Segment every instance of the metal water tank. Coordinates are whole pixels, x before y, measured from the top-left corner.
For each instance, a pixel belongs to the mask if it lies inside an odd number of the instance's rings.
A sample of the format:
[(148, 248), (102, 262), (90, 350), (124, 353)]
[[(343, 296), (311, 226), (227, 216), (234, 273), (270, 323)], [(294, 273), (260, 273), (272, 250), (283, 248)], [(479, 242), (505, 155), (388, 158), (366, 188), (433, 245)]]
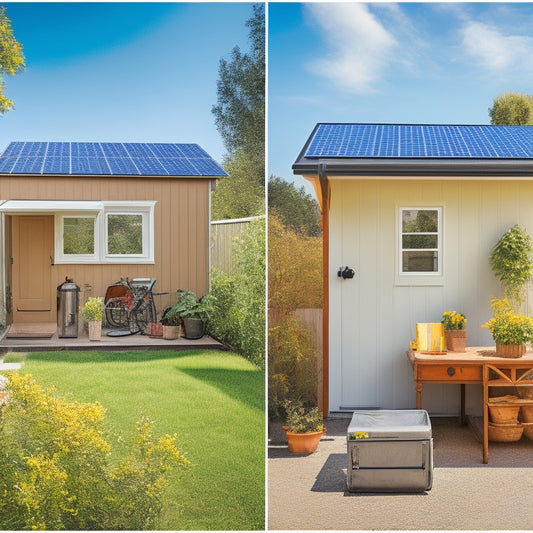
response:
[(61, 338), (78, 338), (78, 317), (79, 295), (80, 289), (78, 285), (66, 277), (65, 280), (57, 289), (57, 310), (58, 336)]

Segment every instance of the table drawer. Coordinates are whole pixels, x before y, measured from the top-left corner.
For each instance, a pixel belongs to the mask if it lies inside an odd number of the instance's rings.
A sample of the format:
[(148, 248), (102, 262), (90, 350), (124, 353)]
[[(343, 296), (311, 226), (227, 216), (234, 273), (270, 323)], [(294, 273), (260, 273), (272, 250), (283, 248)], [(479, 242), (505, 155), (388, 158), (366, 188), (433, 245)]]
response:
[(482, 366), (465, 366), (450, 364), (443, 364), (441, 365), (430, 365), (418, 366), (418, 379), (426, 381), (448, 381), (453, 382), (482, 381)]

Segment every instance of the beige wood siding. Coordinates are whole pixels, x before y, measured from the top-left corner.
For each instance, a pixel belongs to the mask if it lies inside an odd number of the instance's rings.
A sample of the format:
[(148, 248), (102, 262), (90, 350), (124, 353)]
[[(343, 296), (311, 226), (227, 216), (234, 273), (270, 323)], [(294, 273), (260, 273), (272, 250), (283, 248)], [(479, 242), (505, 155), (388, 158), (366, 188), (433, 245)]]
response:
[[(489, 307), (492, 294), (502, 296), (501, 285), (492, 273), (488, 260), (491, 249), (505, 231), (517, 222), (533, 236), (533, 181), (407, 180), (339, 180), (331, 179), (329, 304), (330, 312), (330, 411), (344, 407), (414, 408), (415, 394), (411, 368), (405, 353), (411, 340), (415, 338), (415, 323), (420, 322), (440, 322), (444, 310), (456, 310), (467, 314), (468, 345), (493, 345), (490, 333), (480, 327), (491, 316)], [(443, 206), (444, 228), (444, 281), (441, 286), (411, 285), (398, 285), (395, 280), (397, 207), (438, 206)], [(457, 414), (459, 410), (459, 386), (425, 385), (423, 395), (423, 407), (434, 413)], [(471, 385), (467, 390), (467, 408), (469, 412), (480, 412), (481, 401), (480, 388)], [(345, 280), (336, 276), (340, 266), (349, 266), (357, 271), (353, 280)], [(530, 291), (524, 311), (533, 314), (533, 299)]]
[(0, 176), (0, 197), (4, 200), (14, 199), (19, 200), (128, 201), (156, 201), (154, 213), (154, 243), (155, 265), (115, 264), (90, 264), (54, 265), (52, 272), (52, 283), (54, 287), (62, 283), (67, 275), (80, 286), (91, 285), (93, 296), (104, 295), (107, 286), (123, 277), (157, 277), (156, 292), (171, 292), (168, 297), (158, 297), (156, 303), (159, 309), (174, 302), (177, 289), (193, 290), (200, 296), (208, 292), (209, 248), (209, 233), (210, 229), (209, 212), (210, 179), (166, 178), (82, 177)]

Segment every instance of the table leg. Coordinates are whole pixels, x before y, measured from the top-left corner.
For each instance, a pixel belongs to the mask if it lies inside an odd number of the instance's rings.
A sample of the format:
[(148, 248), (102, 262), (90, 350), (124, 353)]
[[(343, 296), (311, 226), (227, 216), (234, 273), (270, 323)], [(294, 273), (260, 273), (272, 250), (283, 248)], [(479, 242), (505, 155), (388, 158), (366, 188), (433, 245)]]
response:
[(460, 385), (461, 389), (461, 415), (460, 422), (463, 426), (467, 424), (466, 417), (465, 396), (465, 391), (466, 387), (465, 383)]
[(421, 399), (422, 389), (423, 387), (422, 382), (418, 381), (415, 382), (416, 396), (416, 409), (421, 409)]

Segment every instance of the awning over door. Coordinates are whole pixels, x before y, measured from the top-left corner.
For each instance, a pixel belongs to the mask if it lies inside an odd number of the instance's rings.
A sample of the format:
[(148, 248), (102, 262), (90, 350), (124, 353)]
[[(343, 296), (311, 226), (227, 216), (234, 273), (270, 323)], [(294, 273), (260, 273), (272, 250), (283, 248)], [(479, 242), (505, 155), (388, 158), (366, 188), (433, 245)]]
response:
[(0, 204), (0, 212), (8, 213), (54, 213), (60, 211), (73, 211), (98, 212), (103, 210), (103, 203), (96, 201), (61, 201), (39, 200), (8, 200)]

